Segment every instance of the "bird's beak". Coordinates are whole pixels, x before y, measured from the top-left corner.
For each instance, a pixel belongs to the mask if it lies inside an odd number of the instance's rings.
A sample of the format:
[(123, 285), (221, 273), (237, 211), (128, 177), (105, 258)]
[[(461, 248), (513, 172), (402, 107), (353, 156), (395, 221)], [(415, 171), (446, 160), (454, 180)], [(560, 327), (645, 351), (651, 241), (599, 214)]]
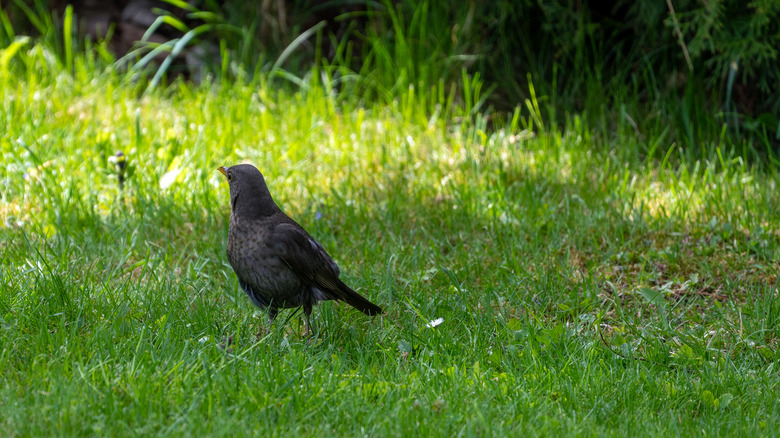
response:
[(226, 169), (224, 166), (220, 166), (217, 170), (221, 172), (223, 175), (227, 176)]

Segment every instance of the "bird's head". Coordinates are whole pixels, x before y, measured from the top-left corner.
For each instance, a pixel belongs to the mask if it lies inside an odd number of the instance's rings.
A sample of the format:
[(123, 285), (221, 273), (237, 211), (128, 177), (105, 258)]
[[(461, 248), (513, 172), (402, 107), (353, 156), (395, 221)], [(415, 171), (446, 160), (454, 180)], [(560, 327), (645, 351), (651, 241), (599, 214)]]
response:
[(266, 184), (262, 173), (255, 167), (249, 164), (241, 164), (229, 167), (222, 166), (217, 169), (227, 178), (229, 184), (230, 190), (231, 207), (234, 214), (241, 217), (252, 218), (269, 216), (275, 213), (279, 210), (272, 198)]

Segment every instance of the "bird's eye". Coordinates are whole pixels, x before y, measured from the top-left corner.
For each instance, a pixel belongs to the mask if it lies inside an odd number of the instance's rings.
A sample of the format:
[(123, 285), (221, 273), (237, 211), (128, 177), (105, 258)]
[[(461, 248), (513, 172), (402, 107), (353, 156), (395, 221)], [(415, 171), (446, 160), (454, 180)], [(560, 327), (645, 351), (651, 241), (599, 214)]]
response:
[(233, 176), (232, 172), (228, 172), (227, 175), (227, 177), (228, 181), (232, 181)]

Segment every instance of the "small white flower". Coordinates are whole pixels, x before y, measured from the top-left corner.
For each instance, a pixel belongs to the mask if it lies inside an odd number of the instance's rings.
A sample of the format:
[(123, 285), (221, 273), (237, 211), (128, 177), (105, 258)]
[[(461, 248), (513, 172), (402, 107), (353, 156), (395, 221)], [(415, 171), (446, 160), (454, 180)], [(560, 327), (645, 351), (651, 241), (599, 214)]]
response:
[(441, 317), (427, 323), (426, 326), (428, 328), (432, 328), (437, 326), (443, 323), (444, 321), (445, 320)]
[(208, 341), (209, 340), (209, 336), (205, 336), (201, 338), (197, 341), (200, 343), (204, 343)]

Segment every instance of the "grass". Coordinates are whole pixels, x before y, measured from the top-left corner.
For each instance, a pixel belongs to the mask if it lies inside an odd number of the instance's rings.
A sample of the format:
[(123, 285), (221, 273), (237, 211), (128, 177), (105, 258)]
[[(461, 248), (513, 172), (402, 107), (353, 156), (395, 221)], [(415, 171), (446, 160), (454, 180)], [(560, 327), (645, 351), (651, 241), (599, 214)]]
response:
[[(624, 120), (593, 127), (574, 114), (563, 127), (544, 121), (545, 106), (534, 99), (511, 120), (488, 131), (484, 115), (452, 106), (443, 118), (428, 110), (434, 97), (421, 88), (385, 106), (341, 101), (310, 78), (299, 92), (285, 92), (265, 82), (194, 86), (179, 82), (146, 93), (120, 73), (96, 70), (78, 53), (65, 68), (32, 43), (4, 68), (1, 81), (0, 252), (0, 428), (10, 436), (69, 435), (431, 435), (769, 435), (779, 428), (778, 383), (780, 215), (776, 172), (747, 164), (726, 141), (701, 146), (708, 157), (697, 161), (666, 141), (662, 130), (639, 134)], [(303, 318), (284, 312), (263, 336), (255, 335), (269, 323), (240, 290), (224, 253), (229, 207), (227, 186), (216, 167), (250, 161), (262, 170), (278, 203), (320, 240), (341, 266), (344, 280), (387, 311), (373, 320), (343, 305), (327, 303), (314, 310), (315, 337), (302, 340)], [(121, 149), (129, 162), (122, 191), (111, 156)]]

